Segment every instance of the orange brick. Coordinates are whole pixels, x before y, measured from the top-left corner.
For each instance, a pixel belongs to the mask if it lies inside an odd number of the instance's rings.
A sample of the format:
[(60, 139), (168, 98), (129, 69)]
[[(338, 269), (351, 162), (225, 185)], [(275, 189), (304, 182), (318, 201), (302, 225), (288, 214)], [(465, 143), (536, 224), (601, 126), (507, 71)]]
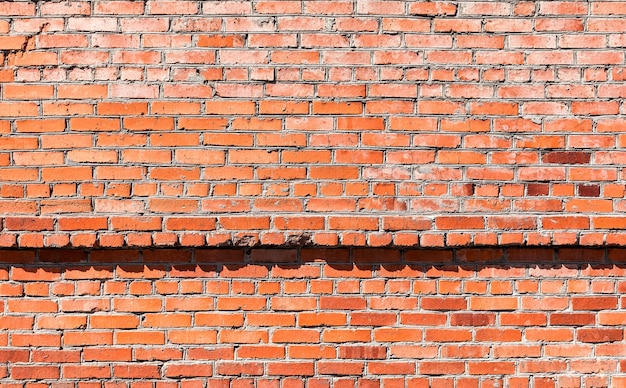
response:
[(53, 98), (54, 88), (52, 85), (32, 85), (10, 84), (6, 84), (4, 87), (4, 98), (8, 100), (38, 100), (49, 99)]
[(118, 131), (120, 128), (120, 119), (89, 118), (71, 118), (70, 121), (70, 129), (74, 131), (86, 131), (90, 132), (99, 131)]

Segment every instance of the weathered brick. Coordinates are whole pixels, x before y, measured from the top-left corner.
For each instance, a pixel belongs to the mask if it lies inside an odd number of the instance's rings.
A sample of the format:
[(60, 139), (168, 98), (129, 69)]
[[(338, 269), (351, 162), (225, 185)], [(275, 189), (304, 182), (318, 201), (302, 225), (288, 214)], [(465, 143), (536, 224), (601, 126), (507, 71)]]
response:
[(626, 308), (622, 246), (626, 246), (624, 163), (625, 130), (624, 1), (540, 1), (280, 0), (171, 1), (83, 0), (55, 2), (0, 1), (0, 93), (0, 228), (0, 257), (0, 327), (0, 379), (29, 383), (65, 379), (84, 385), (90, 380), (115, 379), (119, 384), (207, 379), (208, 385), (341, 387), (416, 386), (620, 386), (624, 369), (619, 309)]

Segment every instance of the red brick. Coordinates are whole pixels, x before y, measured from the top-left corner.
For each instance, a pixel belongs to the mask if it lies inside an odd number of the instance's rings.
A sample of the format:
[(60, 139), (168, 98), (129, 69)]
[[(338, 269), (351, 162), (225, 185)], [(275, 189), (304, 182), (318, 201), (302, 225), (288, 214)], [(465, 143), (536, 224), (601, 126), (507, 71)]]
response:
[[(17, 316), (13, 317), (4, 317), (1, 327), (6, 330), (29, 330), (33, 329), (34, 318), (30, 317), (20, 317)], [(23, 293), (20, 291), (14, 293), (20, 295)], [(8, 294), (5, 290), (4, 294)]]
[(96, 329), (128, 329), (137, 328), (139, 325), (139, 319), (133, 315), (121, 314), (116, 314), (114, 315), (92, 315), (90, 318), (89, 327)]
[(248, 344), (264, 343), (268, 342), (268, 331), (236, 330), (222, 330), (220, 334), (220, 342), (223, 343)]
[(518, 302), (517, 298), (509, 297), (471, 297), (469, 303), (470, 301), (470, 307), (474, 310), (492, 310), (496, 311), (503, 310), (515, 310), (518, 306)]
[(511, 362), (469, 362), (468, 365), (468, 372), (471, 374), (483, 375), (492, 374), (510, 374), (514, 373), (515, 369), (515, 364)]
[(64, 333), (63, 338), (63, 344), (66, 346), (78, 346), (101, 345), (111, 345), (113, 342), (113, 333), (110, 331), (92, 331), (87, 335), (83, 332), (68, 331)]
[(419, 364), (418, 366), (418, 370), (420, 374), (433, 375), (445, 375), (462, 374), (465, 370), (465, 366), (463, 362), (455, 361), (426, 361)]
[(58, 379), (60, 376), (60, 369), (58, 366), (24, 365), (19, 365), (11, 367), (11, 378), (16, 380), (35, 379)]
[(121, 378), (133, 378), (138, 379), (153, 378), (157, 378), (161, 376), (160, 370), (160, 366), (156, 365), (131, 365), (115, 365), (113, 369), (113, 373), (114, 377)]
[(87, 317), (78, 315), (74, 316), (64, 316), (58, 317), (46, 316), (42, 316), (38, 319), (37, 323), (37, 327), (43, 329), (51, 329), (55, 330), (64, 329), (66, 330), (71, 329), (84, 329), (87, 325)]
[[(165, 376), (171, 378), (179, 378), (202, 377), (211, 377), (213, 374), (213, 369), (212, 365), (183, 364), (181, 363), (172, 363), (168, 364), (165, 370)], [(221, 375), (225, 373), (220, 372)]]
[(380, 342), (403, 342), (412, 341), (410, 342), (420, 341), (422, 338), (422, 331), (418, 329), (400, 328), (395, 329), (389, 328), (380, 328), (374, 330), (374, 340)]
[[(139, 332), (135, 331), (116, 331), (114, 337), (115, 344), (122, 345), (161, 345), (165, 344), (165, 337), (163, 332), (151, 331), (143, 331)], [(176, 335), (172, 333), (171, 343), (177, 343), (175, 339)]]
[(111, 378), (111, 373), (110, 368), (106, 366), (94, 365), (63, 365), (63, 374), (65, 378), (80, 379)]
[(619, 329), (601, 328), (582, 328), (577, 330), (577, 339), (582, 342), (597, 343), (601, 343), (621, 341), (623, 340), (623, 330)]
[(382, 346), (367, 346), (350, 345), (346, 346), (341, 346), (339, 349), (339, 357), (347, 359), (385, 359), (387, 352), (387, 348)]
[(111, 219), (111, 225), (114, 230), (129, 230), (133, 231), (142, 230), (160, 230), (162, 221), (160, 217), (115, 217)]
[(436, 218), (435, 222), (435, 226), (439, 229), (446, 230), (471, 229), (484, 229), (484, 217), (463, 217), (441, 216)]
[(613, 309), (617, 307), (617, 298), (613, 296), (603, 296), (599, 297), (576, 297), (572, 298), (572, 310), (589, 310), (593, 311), (609, 309)]
[(364, 363), (362, 362), (329, 361), (319, 361), (317, 364), (317, 369), (319, 374), (326, 375), (362, 375), (364, 371)]
[(267, 364), (267, 372), (269, 376), (310, 376), (314, 375), (314, 364), (307, 362), (292, 362), (286, 363), (274, 362)]

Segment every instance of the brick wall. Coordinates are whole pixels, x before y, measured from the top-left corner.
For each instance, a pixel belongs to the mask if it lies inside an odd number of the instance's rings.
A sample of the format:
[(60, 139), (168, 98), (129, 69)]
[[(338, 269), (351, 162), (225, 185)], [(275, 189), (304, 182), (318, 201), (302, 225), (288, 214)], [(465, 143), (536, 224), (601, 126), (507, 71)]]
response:
[(256, 245), (406, 246), (529, 245), (624, 245), (626, 222), (618, 213), (624, 211), (624, 104), (626, 3), (615, 1), (468, 1), (430, 2), (402, 0), (270, 1), (158, 1), (87, 0), (81, 1), (0, 1), (1, 96), (0, 109), (0, 212), (6, 214), (0, 246), (33, 247)]
[(415, 1), (411, 0), (149, 1), (126, 0), (0, 1), (0, 249), (0, 387), (59, 388), (325, 388), (626, 387), (626, 316), (625, 229), (626, 94), (626, 1)]
[(0, 269), (0, 300), (3, 314), (0, 320), (0, 383), (7, 387), (95, 388), (99, 387), (164, 388), (192, 387), (355, 388), (620, 387), (626, 386), (626, 347), (624, 324), (626, 317), (626, 251), (618, 249), (534, 248), (433, 250), (337, 249), (216, 249), (108, 250), (25, 250), (0, 252), (3, 261), (16, 263)]

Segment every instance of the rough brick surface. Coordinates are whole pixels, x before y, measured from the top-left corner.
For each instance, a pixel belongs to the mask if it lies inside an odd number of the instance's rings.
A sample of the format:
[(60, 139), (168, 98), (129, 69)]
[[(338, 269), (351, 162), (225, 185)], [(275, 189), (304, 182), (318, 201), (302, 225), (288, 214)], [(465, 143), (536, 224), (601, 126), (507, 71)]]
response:
[(625, 89), (626, 3), (619, 1), (518, 1), (308, 0), (134, 1), (108, 0), (32, 1), (0, 1), (0, 212), (2, 216), (1, 247), (31, 247), (283, 245), (438, 247), (505, 245), (626, 245), (624, 202)]
[(11, 387), (251, 387), (436, 387), (560, 387), (623, 387), (626, 383), (625, 349), (626, 289), (625, 251), (621, 249), (539, 248), (416, 250), (395, 250), (364, 248), (314, 249), (185, 249), (151, 250), (1, 250), (3, 266), (0, 270), (0, 385)]

